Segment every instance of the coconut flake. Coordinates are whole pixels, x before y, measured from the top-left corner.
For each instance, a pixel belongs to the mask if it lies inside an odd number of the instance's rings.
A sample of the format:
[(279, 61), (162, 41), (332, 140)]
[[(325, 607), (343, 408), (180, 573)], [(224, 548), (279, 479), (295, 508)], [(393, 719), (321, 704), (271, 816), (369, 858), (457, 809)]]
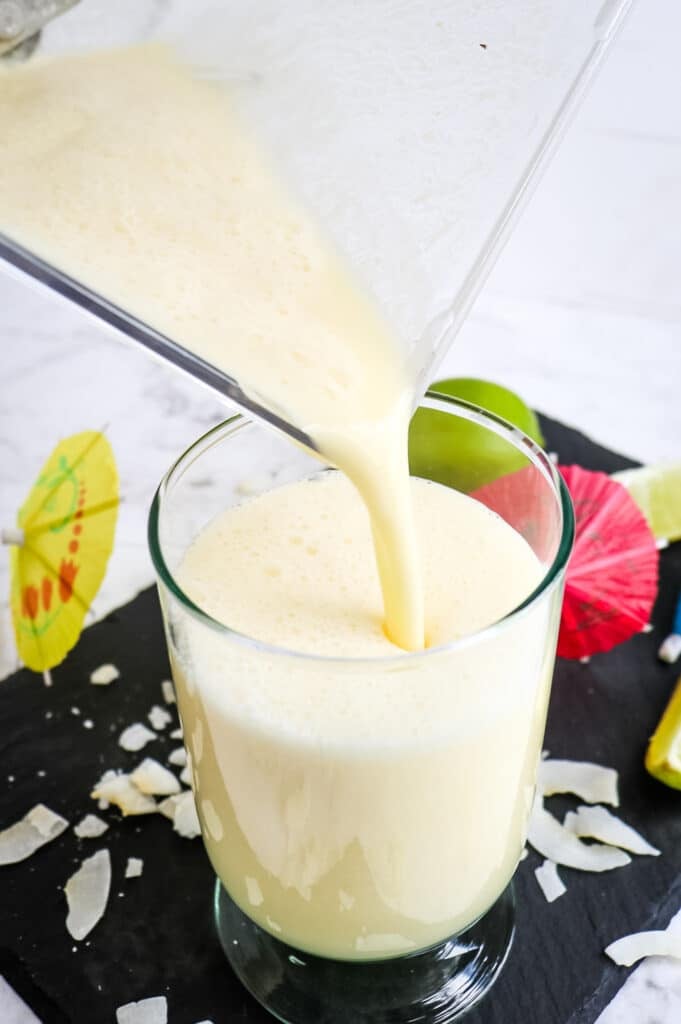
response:
[(125, 872), (125, 878), (134, 878), (142, 876), (144, 862), (141, 858), (133, 857), (128, 857)]
[(545, 797), (558, 793), (572, 793), (591, 804), (602, 803), (619, 806), (618, 789), (618, 773), (613, 769), (592, 763), (554, 759), (540, 761), (538, 772), (538, 787)]
[(165, 996), (157, 996), (144, 999), (136, 1002), (132, 1002), (121, 1006), (116, 1009), (116, 1024), (167, 1024), (168, 1013), (167, 1000)]
[(136, 722), (127, 727), (121, 734), (118, 741), (119, 745), (125, 750), (131, 752), (136, 752), (142, 749), (147, 743), (156, 738), (156, 733), (147, 728), (143, 723)]
[(178, 766), (184, 767), (187, 762), (187, 753), (184, 747), (175, 748), (169, 755), (168, 758), (169, 763)]
[(141, 793), (153, 795), (166, 796), (180, 792), (181, 787), (175, 775), (153, 758), (145, 758), (140, 764), (130, 775), (130, 780)]
[[(106, 770), (102, 776), (98, 784), (100, 786), (104, 783), (116, 778), (117, 773), (113, 770)], [(101, 798), (98, 801), (98, 806), (99, 810), (109, 810), (110, 804), (108, 800)]]
[(192, 839), (201, 834), (201, 830), (193, 794), (191, 790), (186, 790), (177, 799), (173, 820), (173, 826), (175, 831), (184, 838)]
[(182, 783), (188, 786), (192, 786), (192, 778), (191, 763), (188, 761), (180, 774), (180, 779)]
[(157, 810), (157, 805), (152, 797), (141, 792), (132, 782), (129, 775), (122, 773), (118, 774), (107, 772), (100, 780), (91, 794), (92, 799), (104, 800), (114, 804), (119, 807), (124, 816), (152, 813)]
[(172, 722), (172, 715), (165, 709), (158, 705), (153, 705), (147, 715), (147, 717), (154, 730), (159, 731), (163, 730), (168, 725)]
[(174, 821), (178, 800), (179, 801), (182, 795), (173, 795), (168, 797), (159, 803), (157, 808), (159, 812), (170, 820)]
[(194, 838), (200, 834), (200, 826), (192, 790), (185, 790), (180, 794), (176, 794), (168, 797), (158, 805), (158, 810), (173, 822), (174, 829), (185, 838)]
[(120, 677), (120, 673), (117, 667), (109, 662), (100, 666), (91, 673), (90, 678), (90, 683), (94, 685), (108, 685)]
[(609, 957), (617, 964), (621, 966), (631, 966), (638, 961), (649, 956), (668, 956), (681, 959), (681, 933), (678, 929), (674, 930), (668, 929), (664, 931), (645, 931), (625, 936), (607, 946), (604, 952)]
[(93, 814), (86, 814), (74, 827), (74, 832), (78, 838), (96, 838), (102, 835), (110, 826), (104, 820)]
[(173, 684), (171, 680), (163, 680), (161, 683), (161, 688), (164, 701), (168, 704), (175, 704), (176, 700), (174, 688)]
[(664, 639), (658, 650), (658, 658), (662, 661), (668, 664), (673, 664), (678, 660), (681, 655), (681, 636), (677, 633), (672, 633)]
[(108, 901), (111, 879), (111, 861), (108, 849), (102, 849), (82, 862), (81, 866), (68, 880), (64, 888), (68, 906), (68, 913), (65, 926), (74, 939), (79, 940), (85, 938), (103, 916)]
[(42, 804), (36, 804), (22, 819), (0, 832), (0, 865), (17, 863), (29, 857), (40, 848), (59, 836), (69, 825), (68, 821)]
[(558, 873), (556, 862), (547, 859), (541, 866), (535, 869), (535, 876), (540, 887), (548, 903), (552, 903), (566, 892), (566, 888)]
[(621, 848), (639, 855), (659, 856), (660, 851), (645, 840), (643, 836), (602, 806), (579, 806), (576, 812), (569, 812), (566, 816), (564, 826), (578, 836), (596, 839), (603, 843)]
[(581, 870), (600, 872), (609, 870), (629, 864), (631, 859), (625, 852), (609, 846), (591, 845), (584, 843), (544, 808), (541, 797), (537, 795), (531, 812), (528, 830), (528, 840), (537, 852), (558, 864)]
[(183, 739), (183, 731), (182, 726), (180, 726), (174, 730), (169, 734), (171, 739), (179, 740)]

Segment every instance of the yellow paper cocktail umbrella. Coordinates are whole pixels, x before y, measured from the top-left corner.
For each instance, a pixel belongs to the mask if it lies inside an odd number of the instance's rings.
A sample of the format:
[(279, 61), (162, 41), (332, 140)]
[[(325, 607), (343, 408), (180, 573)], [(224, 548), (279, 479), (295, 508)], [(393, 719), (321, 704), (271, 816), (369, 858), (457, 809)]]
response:
[(102, 581), (113, 545), (118, 503), (118, 476), (111, 446), (103, 434), (95, 431), (85, 431), (62, 440), (52, 452), (17, 516), (17, 528), (2, 531), (2, 541), (11, 544), (11, 608), (18, 653), (27, 667), (44, 673), (46, 682), (50, 681), (49, 670), (61, 662), (78, 640), (87, 611)]

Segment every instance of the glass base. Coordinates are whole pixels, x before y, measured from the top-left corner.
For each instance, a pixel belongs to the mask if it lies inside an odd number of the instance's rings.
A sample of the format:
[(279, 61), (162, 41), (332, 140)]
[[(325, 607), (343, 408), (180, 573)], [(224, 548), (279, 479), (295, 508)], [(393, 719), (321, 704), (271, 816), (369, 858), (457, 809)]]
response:
[(514, 933), (514, 903), (512, 883), (485, 915), (464, 931), (427, 950), (382, 961), (358, 962), (333, 960), (301, 952), (270, 935), (251, 920), (234, 903), (218, 880), (215, 892), (215, 916), (218, 933), (227, 958), (241, 982), (266, 1009), (285, 1024), (446, 1024), (459, 1018), (481, 999), (497, 978), (508, 956)]

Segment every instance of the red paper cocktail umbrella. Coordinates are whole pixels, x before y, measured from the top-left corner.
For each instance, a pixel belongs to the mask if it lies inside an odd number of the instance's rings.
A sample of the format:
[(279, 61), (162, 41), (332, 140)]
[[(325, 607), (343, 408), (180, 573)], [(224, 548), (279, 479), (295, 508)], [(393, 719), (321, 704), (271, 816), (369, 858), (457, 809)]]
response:
[(559, 467), (574, 503), (576, 525), (575, 544), (568, 568), (558, 644), (558, 655), (568, 658), (580, 658), (608, 650), (639, 632), (648, 623), (657, 592), (659, 557), (655, 539), (645, 518), (625, 488), (604, 473), (585, 470), (578, 466)]
[[(539, 558), (544, 561), (550, 557), (550, 553), (556, 547), (558, 524), (550, 513), (553, 502), (552, 493), (542, 474), (532, 464), (502, 476), (476, 489), (470, 495), (495, 512), (525, 538)], [(548, 506), (547, 514), (543, 514), (544, 506)]]
[[(568, 658), (580, 658), (606, 651), (640, 631), (648, 622), (657, 591), (658, 571), (658, 552), (655, 539), (645, 518), (625, 488), (604, 473), (585, 470), (578, 466), (560, 467), (575, 507), (576, 533), (573, 553), (567, 569), (565, 594), (558, 645), (558, 655)], [(480, 487), (471, 495), (497, 513), (526, 538), (540, 558), (546, 559), (555, 547), (551, 516), (541, 516), (541, 503), (549, 497), (545, 481), (533, 467), (527, 466)]]

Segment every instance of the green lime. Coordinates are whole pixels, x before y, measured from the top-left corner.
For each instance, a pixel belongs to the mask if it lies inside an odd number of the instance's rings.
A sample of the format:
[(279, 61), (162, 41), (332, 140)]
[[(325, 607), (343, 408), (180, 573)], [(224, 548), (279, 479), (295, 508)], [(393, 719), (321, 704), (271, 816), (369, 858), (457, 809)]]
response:
[(626, 470), (613, 474), (613, 478), (625, 486), (645, 516), (656, 538), (666, 540), (670, 542), (681, 539), (681, 463), (668, 463)]
[(681, 679), (679, 679), (668, 705), (649, 743), (645, 758), (645, 766), (649, 774), (672, 788), (681, 789)]
[[(413, 475), (426, 477), (469, 493), (501, 476), (527, 466), (527, 458), (507, 441), (486, 428), (472, 422), (431, 409), (421, 408), (415, 413), (410, 424), (409, 447), (410, 469)], [(430, 390), (467, 401), (506, 420), (541, 445), (543, 440), (537, 417), (517, 394), (496, 383), (469, 378), (456, 378), (433, 383)]]

